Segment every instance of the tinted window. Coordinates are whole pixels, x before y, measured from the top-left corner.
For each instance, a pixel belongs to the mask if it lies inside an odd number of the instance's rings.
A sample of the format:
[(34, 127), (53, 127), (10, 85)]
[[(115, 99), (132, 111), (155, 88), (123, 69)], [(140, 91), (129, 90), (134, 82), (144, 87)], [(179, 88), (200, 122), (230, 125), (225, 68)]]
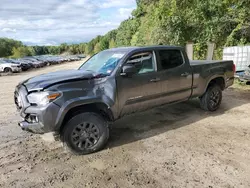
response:
[(176, 67), (177, 67), (183, 64), (183, 58), (181, 52), (178, 50), (161, 50), (160, 52), (159, 50), (159, 55), (162, 68), (163, 69), (170, 69)]
[(151, 72), (155, 71), (154, 65), (154, 61), (153, 54), (152, 52), (142, 52), (140, 53), (139, 53), (132, 55), (128, 61), (127, 62), (127, 63), (134, 64), (138, 70), (138, 74), (140, 74), (144, 73)]

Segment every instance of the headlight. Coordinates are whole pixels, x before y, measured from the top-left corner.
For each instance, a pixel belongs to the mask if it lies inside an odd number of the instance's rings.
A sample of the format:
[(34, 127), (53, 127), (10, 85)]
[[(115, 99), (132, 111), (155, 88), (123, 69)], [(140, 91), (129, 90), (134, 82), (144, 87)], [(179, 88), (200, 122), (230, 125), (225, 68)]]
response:
[(27, 98), (29, 102), (29, 103), (34, 104), (41, 105), (45, 105), (54, 100), (60, 96), (60, 93), (43, 92), (36, 92), (29, 94), (27, 97)]

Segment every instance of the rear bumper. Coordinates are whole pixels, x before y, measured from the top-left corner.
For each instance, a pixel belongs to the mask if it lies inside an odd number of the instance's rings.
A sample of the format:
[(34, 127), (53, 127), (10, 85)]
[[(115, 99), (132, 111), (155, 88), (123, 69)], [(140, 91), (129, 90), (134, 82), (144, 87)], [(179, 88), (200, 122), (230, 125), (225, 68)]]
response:
[(229, 86), (233, 85), (234, 81), (234, 77), (231, 77), (227, 79), (225, 85), (226, 83), (225, 88), (231, 87)]

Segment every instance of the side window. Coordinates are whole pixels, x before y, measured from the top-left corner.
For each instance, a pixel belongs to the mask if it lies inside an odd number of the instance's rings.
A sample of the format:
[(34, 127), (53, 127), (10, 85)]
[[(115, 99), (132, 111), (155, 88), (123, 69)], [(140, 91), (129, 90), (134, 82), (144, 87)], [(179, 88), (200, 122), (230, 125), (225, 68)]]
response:
[(182, 51), (176, 50), (160, 50), (159, 53), (160, 60), (162, 69), (169, 69), (177, 67), (183, 64), (183, 58), (181, 52)]
[(134, 64), (137, 69), (139, 74), (150, 72), (154, 72), (155, 70), (155, 64), (154, 59), (153, 52), (139, 52), (141, 53), (137, 53), (131, 56), (127, 62), (129, 64)]

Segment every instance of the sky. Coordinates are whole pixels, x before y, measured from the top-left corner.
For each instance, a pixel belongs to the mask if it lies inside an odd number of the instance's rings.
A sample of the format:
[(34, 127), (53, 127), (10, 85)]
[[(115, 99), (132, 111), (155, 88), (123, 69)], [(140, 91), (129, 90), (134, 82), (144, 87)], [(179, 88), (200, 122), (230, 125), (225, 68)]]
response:
[(74, 43), (87, 42), (98, 35), (102, 35), (113, 29), (117, 28), (119, 26), (120, 22), (130, 17), (132, 11), (136, 6), (135, 0), (0, 0), (0, 37), (5, 37), (19, 40), (28, 45), (57, 45), (61, 43)]

